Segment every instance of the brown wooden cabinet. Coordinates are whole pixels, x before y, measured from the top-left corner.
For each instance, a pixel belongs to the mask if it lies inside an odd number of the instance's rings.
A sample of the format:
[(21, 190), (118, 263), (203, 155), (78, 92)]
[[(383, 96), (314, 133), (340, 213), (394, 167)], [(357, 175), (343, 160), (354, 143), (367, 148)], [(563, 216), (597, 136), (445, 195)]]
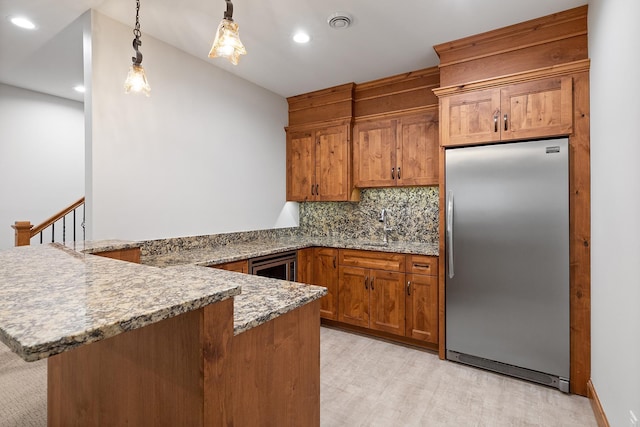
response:
[(131, 248), (93, 253), (95, 255), (115, 259), (139, 264), (140, 262), (141, 251), (139, 247)]
[(376, 187), (430, 185), (436, 185), (438, 181), (438, 116), (437, 109), (423, 113), (372, 120), (366, 120), (356, 123), (354, 130), (354, 186), (359, 187)]
[(326, 319), (337, 320), (338, 316), (338, 267), (337, 263), (338, 253), (338, 249), (328, 248), (307, 248), (298, 250), (297, 273), (296, 281), (300, 282), (320, 286), (327, 288), (328, 292), (320, 301), (320, 316)]
[(434, 344), (438, 343), (438, 278), (437, 257), (433, 257), (413, 255), (408, 255), (406, 269), (406, 323), (405, 336)]
[(339, 283), (339, 298), (338, 321), (398, 335), (404, 335), (405, 327), (404, 268), (404, 255), (352, 250), (340, 250)]
[(215, 268), (248, 274), (248, 260), (242, 260), (220, 264), (209, 266)]
[(442, 146), (451, 146), (555, 136), (571, 134), (573, 129), (573, 100), (572, 77), (562, 76), (506, 85), (494, 88), (467, 92), (440, 97), (441, 107)]
[(338, 280), (339, 282), (337, 261), (338, 255), (338, 250), (330, 248), (315, 248), (313, 256), (313, 284), (327, 288), (328, 292), (320, 301), (320, 317), (328, 319), (337, 320), (338, 316)]
[(288, 129), (286, 154), (287, 158), (287, 201), (347, 201), (351, 197), (350, 178), (350, 124), (342, 124), (341, 125), (327, 126), (303, 130)]

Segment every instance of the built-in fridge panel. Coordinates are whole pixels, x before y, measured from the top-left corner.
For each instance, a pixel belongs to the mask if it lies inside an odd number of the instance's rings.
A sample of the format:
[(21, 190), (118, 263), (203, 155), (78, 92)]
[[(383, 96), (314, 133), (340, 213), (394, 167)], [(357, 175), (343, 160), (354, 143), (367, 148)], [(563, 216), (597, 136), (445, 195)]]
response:
[(446, 294), (446, 338), (447, 358), (543, 383), (568, 391), (570, 367), (569, 271), (569, 158), (568, 138), (446, 149), (446, 247), (447, 251)]

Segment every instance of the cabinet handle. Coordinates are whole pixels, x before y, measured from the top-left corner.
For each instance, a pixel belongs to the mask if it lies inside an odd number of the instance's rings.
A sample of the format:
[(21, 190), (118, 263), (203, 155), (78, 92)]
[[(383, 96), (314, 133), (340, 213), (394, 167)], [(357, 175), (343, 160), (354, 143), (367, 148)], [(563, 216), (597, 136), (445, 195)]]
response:
[(429, 264), (423, 264), (415, 263), (412, 265), (416, 268), (428, 268), (430, 267)]
[(395, 168), (396, 167), (392, 168), (391, 173), (391, 179), (395, 179)]
[(503, 116), (504, 122), (504, 130), (507, 131), (508, 129), (507, 121), (508, 117), (507, 114), (504, 114), (504, 118)]
[(368, 290), (368, 276), (366, 276), (365, 279), (365, 289)]
[(319, 184), (316, 184), (316, 195), (319, 195)]
[(411, 281), (407, 281), (407, 295), (411, 296)]
[(397, 178), (400, 179), (401, 179), (401, 169), (402, 168), (398, 167), (397, 174)]
[(493, 118), (494, 118), (494, 132), (498, 132), (498, 116), (496, 113)]
[(335, 269), (337, 267), (336, 262), (336, 258), (334, 255), (333, 262), (333, 268)]
[(371, 290), (374, 290), (374, 278), (371, 278), (370, 285)]
[(311, 184), (311, 194), (313, 197), (314, 193), (314, 186), (315, 185)]

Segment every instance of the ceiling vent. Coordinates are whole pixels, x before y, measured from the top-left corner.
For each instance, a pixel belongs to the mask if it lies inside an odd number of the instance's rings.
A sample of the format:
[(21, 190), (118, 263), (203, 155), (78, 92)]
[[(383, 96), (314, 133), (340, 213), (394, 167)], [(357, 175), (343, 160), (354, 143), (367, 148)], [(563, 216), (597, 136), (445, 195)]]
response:
[(351, 25), (352, 21), (352, 17), (348, 14), (344, 12), (336, 12), (328, 17), (327, 21), (330, 27), (336, 29), (346, 29)]

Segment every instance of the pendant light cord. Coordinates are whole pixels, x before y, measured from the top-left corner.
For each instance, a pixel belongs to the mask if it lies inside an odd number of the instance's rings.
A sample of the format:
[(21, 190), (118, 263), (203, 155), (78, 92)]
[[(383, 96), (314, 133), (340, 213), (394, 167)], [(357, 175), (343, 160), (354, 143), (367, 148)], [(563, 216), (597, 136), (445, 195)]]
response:
[(139, 19), (140, 1), (141, 0), (136, 0), (136, 20), (135, 27), (133, 31), (134, 36), (137, 38), (141, 36)]
[(139, 19), (140, 0), (136, 0), (136, 21), (133, 33), (134, 34), (133, 47), (136, 53), (136, 56), (132, 58), (134, 65), (140, 65), (143, 57), (141, 53), (138, 48), (142, 44), (140, 40), (141, 35)]

